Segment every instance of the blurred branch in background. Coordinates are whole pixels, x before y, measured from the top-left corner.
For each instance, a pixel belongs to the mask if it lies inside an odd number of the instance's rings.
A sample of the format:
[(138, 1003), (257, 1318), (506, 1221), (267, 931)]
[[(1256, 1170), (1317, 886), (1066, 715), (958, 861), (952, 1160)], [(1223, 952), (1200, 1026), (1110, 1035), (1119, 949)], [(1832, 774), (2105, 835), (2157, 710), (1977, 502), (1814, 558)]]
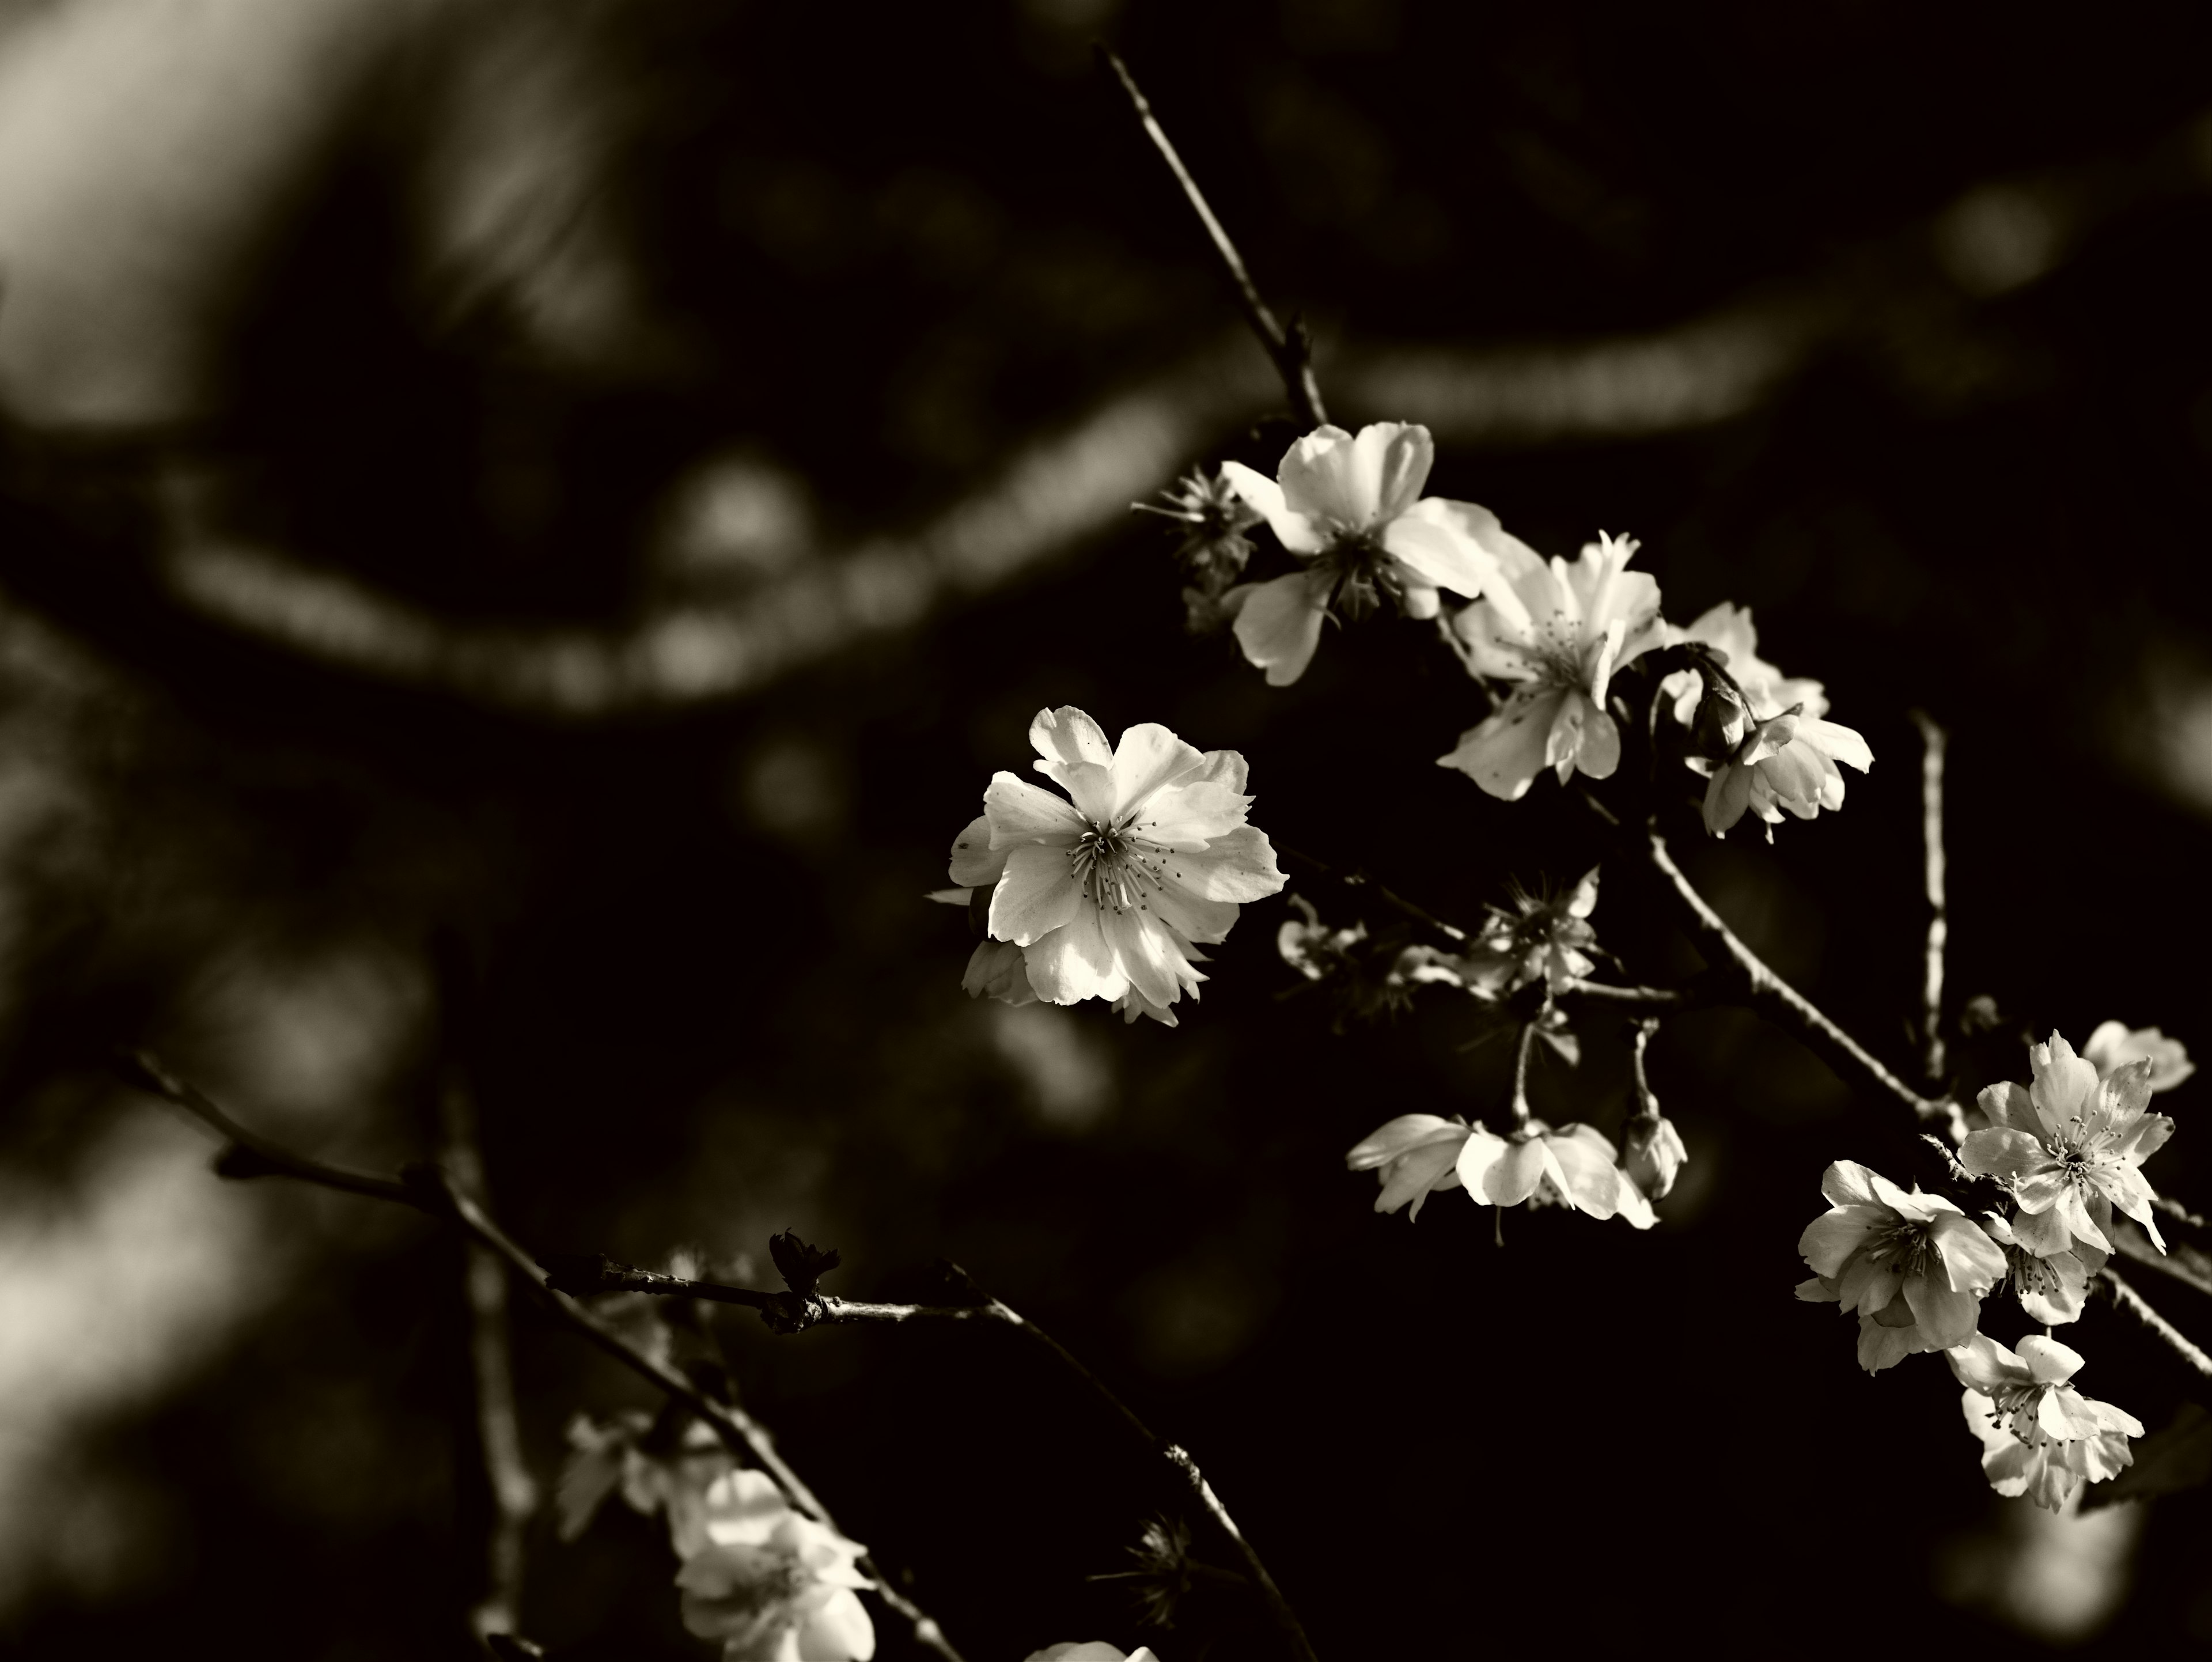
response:
[[(808, 557), (740, 601), (669, 601), (619, 626), (548, 628), (455, 621), (362, 581), (196, 523), (186, 491), (166, 492), (156, 580), (173, 601), (223, 627), (333, 667), (550, 721), (593, 721), (733, 699), (876, 636), (911, 630), (965, 598), (991, 590), (1117, 524), (1127, 509), (1219, 435), (1266, 414), (1278, 391), (1240, 334), (1100, 405), (1089, 415), (1016, 457), (990, 481), (916, 531)], [(1440, 441), (1462, 447), (1550, 444), (1661, 435), (1725, 421), (1755, 409), (1814, 364), (1838, 352), (1862, 352), (1919, 394), (1942, 402), (1982, 396), (1990, 350), (1978, 335), (1977, 303), (2014, 292), (2059, 268), (2100, 224), (2212, 186), (2212, 115), (2204, 115), (2136, 154), (1976, 187), (1939, 214), (1844, 252), (1821, 271), (1650, 334), (1549, 345), (1486, 348), (1342, 344), (1328, 354), (1328, 372), (1344, 405), (1428, 424)], [(35, 435), (13, 435), (17, 494), (36, 476)]]

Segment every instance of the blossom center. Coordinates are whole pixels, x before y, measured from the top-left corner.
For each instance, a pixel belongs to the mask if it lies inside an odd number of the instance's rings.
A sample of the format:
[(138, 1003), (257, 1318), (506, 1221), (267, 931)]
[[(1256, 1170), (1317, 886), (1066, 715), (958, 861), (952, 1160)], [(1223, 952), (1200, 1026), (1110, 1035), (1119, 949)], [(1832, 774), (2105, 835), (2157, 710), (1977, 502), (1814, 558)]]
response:
[(1869, 1259), (1879, 1264), (1888, 1260), (1888, 1267), (1906, 1276), (1923, 1273), (1933, 1253), (1932, 1231), (1928, 1224), (1903, 1221), (1871, 1234), (1865, 1247)]
[(1120, 915), (1133, 909), (1149, 911), (1149, 894), (1164, 887), (1169, 873), (1164, 849), (1136, 833), (1133, 823), (1091, 820), (1069, 851), (1073, 876), (1096, 907)]

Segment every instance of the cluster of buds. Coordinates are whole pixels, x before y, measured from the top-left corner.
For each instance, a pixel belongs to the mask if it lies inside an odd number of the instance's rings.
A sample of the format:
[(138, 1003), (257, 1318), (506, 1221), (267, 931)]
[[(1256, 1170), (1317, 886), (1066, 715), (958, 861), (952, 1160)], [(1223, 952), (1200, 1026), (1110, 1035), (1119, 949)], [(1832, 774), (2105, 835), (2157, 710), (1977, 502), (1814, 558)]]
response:
[(1972, 1219), (1951, 1199), (1899, 1187), (1851, 1161), (1832, 1164), (1821, 1184), (1832, 1208), (1804, 1231), (1799, 1250), (1814, 1275), (1797, 1288), (1801, 1299), (1834, 1302), (1859, 1318), (1858, 1360), (1871, 1373), (1919, 1352), (1943, 1351), (1965, 1386), (1967, 1422), (1985, 1443), (1984, 1468), (1996, 1490), (2057, 1509), (2082, 1483), (2112, 1477), (2131, 1460), (2126, 1439), (2142, 1434), (2141, 1424), (2120, 1410), (2081, 1397), (2066, 1385), (2083, 1358), (2045, 1336), (2027, 1338), (2013, 1351), (1978, 1330), (1984, 1297), (2008, 1279), (2026, 1317), (2048, 1328), (2081, 1316), (2087, 1282), (2112, 1253), (2114, 1209), (2134, 1220), (2161, 1251), (2152, 1192), (2139, 1167), (2172, 1133), (2172, 1119), (2147, 1111), (2154, 1062), (2148, 1055), (2118, 1062), (2127, 1032), (2100, 1031), (2115, 1062), (2102, 1071), (2056, 1034), (2030, 1051), (2033, 1081), (1991, 1086), (1978, 1099), (1987, 1125), (1967, 1135), (1957, 1157), (1960, 1172), (1999, 1187), (2008, 1205)]

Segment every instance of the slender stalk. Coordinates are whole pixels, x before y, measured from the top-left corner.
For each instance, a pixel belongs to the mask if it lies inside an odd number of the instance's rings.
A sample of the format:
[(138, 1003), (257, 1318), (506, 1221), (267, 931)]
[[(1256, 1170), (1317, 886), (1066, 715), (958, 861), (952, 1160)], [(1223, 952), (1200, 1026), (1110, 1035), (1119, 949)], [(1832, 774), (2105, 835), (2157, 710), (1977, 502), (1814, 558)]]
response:
[(1923, 711), (1911, 713), (1923, 744), (1922, 775), (1925, 894), (1929, 910), (1924, 954), (1922, 1036), (1923, 1079), (1930, 1087), (1942, 1085), (1946, 1073), (1946, 1048), (1941, 1024), (1944, 989), (1948, 921), (1944, 819), (1944, 773), (1947, 742), (1946, 731)]
[[(465, 1240), (465, 1293), (470, 1315), (470, 1342), (478, 1436), (494, 1518), (487, 1548), (487, 1580), (484, 1595), (471, 1612), (471, 1625), (479, 1637), (514, 1633), (518, 1623), (525, 1579), (527, 1529), (538, 1503), (538, 1492), (523, 1454), (509, 1340), (507, 1279), (502, 1259), (478, 1240)], [(458, 1069), (450, 1068), (440, 1094), (441, 1156), (455, 1188), (483, 1202), (487, 1193), (473, 1098)]]
[(1958, 1113), (1954, 1103), (1922, 1098), (1817, 1007), (1767, 966), (1724, 922), (1670, 856), (1664, 838), (1654, 830), (1649, 833), (1647, 857), (1676, 904), (1678, 914), (1715, 973), (1735, 983), (1739, 1001), (1800, 1039), (1823, 1058), (1841, 1078), (1896, 1099), (1923, 1122), (1951, 1122)]
[[(150, 1054), (141, 1051), (120, 1060), (128, 1082), (164, 1098), (202, 1120), (227, 1141), (216, 1162), (217, 1174), (234, 1178), (279, 1176), (413, 1208), (461, 1230), (522, 1276), (560, 1321), (700, 1418), (732, 1453), (752, 1459), (781, 1487), (795, 1509), (834, 1529), (834, 1516), (777, 1452), (769, 1430), (737, 1405), (718, 1401), (672, 1368), (641, 1351), (568, 1294), (547, 1285), (538, 1262), (507, 1235), (485, 1209), (436, 1167), (410, 1166), (398, 1181), (351, 1172), (297, 1155), (248, 1130), (193, 1086), (167, 1072)], [(884, 1603), (911, 1623), (916, 1641), (948, 1662), (963, 1661), (934, 1620), (890, 1584), (868, 1555), (856, 1561)]]
[(2212, 1357), (2169, 1322), (2108, 1264), (2100, 1272), (2113, 1290), (2118, 1303), (2126, 1308), (2168, 1345), (2192, 1368), (2206, 1379), (2212, 1379)]
[(1533, 1020), (1522, 1024), (1517, 1044), (1510, 1107), (1516, 1126), (1526, 1125), (1531, 1116), (1531, 1109), (1527, 1093), (1527, 1081), (1531, 1054), (1537, 1034), (1537, 1023)]
[(1295, 319), (1285, 330), (1262, 299), (1242, 257), (1181, 157), (1122, 59), (1102, 45), (1098, 55), (1118, 80), (1144, 130), (1178, 185), (1207, 234), (1231, 283), (1247, 320), (1276, 367), (1297, 419), (1310, 431), (1328, 421), (1310, 362), (1310, 342), (1304, 327)]
[(1632, 1047), (1632, 1067), (1633, 1085), (1641, 1113), (1656, 1117), (1661, 1111), (1657, 1098), (1649, 1081), (1646, 1056), (1649, 1044), (1661, 1026), (1656, 1017), (1646, 1017), (1636, 1022)]

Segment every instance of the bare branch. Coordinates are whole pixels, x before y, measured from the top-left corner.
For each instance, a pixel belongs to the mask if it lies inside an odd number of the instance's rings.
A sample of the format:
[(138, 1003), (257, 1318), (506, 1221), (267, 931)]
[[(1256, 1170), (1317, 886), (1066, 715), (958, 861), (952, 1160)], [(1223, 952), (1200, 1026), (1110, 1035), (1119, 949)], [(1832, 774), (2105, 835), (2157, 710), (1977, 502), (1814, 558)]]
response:
[(1648, 858), (1677, 904), (1679, 916), (1715, 974), (1735, 983), (1738, 1000), (1797, 1038), (1820, 1056), (1841, 1078), (1896, 1099), (1922, 1121), (1950, 1123), (1956, 1113), (1955, 1104), (1923, 1098), (1804, 996), (1767, 966), (1727, 925), (1672, 859), (1663, 837), (1655, 830), (1649, 833)]
[[(510, 1238), (479, 1204), (434, 1166), (412, 1166), (396, 1181), (356, 1174), (295, 1155), (251, 1133), (194, 1087), (170, 1074), (150, 1055), (143, 1051), (122, 1059), (125, 1080), (186, 1110), (227, 1139), (215, 1165), (218, 1174), (234, 1178), (281, 1175), (335, 1190), (406, 1205), (461, 1229), (521, 1275), (557, 1318), (611, 1357), (697, 1415), (732, 1453), (751, 1459), (775, 1480), (795, 1509), (835, 1530), (833, 1514), (776, 1451), (771, 1433), (742, 1409), (717, 1400), (665, 1364), (643, 1353), (574, 1299), (546, 1284), (539, 1263)], [(963, 1661), (934, 1620), (889, 1582), (870, 1556), (856, 1561), (884, 1602), (911, 1623), (917, 1641), (949, 1662)]]
[(2118, 1303), (2128, 1309), (2202, 1376), (2212, 1379), (2212, 1358), (2163, 1317), (2108, 1264), (2100, 1273), (2112, 1288)]
[(1118, 79), (1139, 120), (1200, 222), (1231, 282), (1247, 320), (1280, 374), (1295, 415), (1308, 431), (1325, 424), (1328, 418), (1310, 362), (1310, 339), (1303, 326), (1295, 318), (1287, 330), (1279, 322), (1261, 295), (1237, 249), (1208, 204), (1122, 59), (1101, 45), (1099, 57)]
[(1915, 709), (1911, 716), (1923, 741), (1922, 778), (1925, 894), (1929, 908), (1925, 950), (1921, 1030), (1923, 1080), (1931, 1086), (1941, 1086), (1946, 1075), (1946, 1048), (1941, 1026), (1944, 986), (1948, 922), (1944, 834), (1944, 770), (1947, 740), (1946, 731), (1924, 712)]

